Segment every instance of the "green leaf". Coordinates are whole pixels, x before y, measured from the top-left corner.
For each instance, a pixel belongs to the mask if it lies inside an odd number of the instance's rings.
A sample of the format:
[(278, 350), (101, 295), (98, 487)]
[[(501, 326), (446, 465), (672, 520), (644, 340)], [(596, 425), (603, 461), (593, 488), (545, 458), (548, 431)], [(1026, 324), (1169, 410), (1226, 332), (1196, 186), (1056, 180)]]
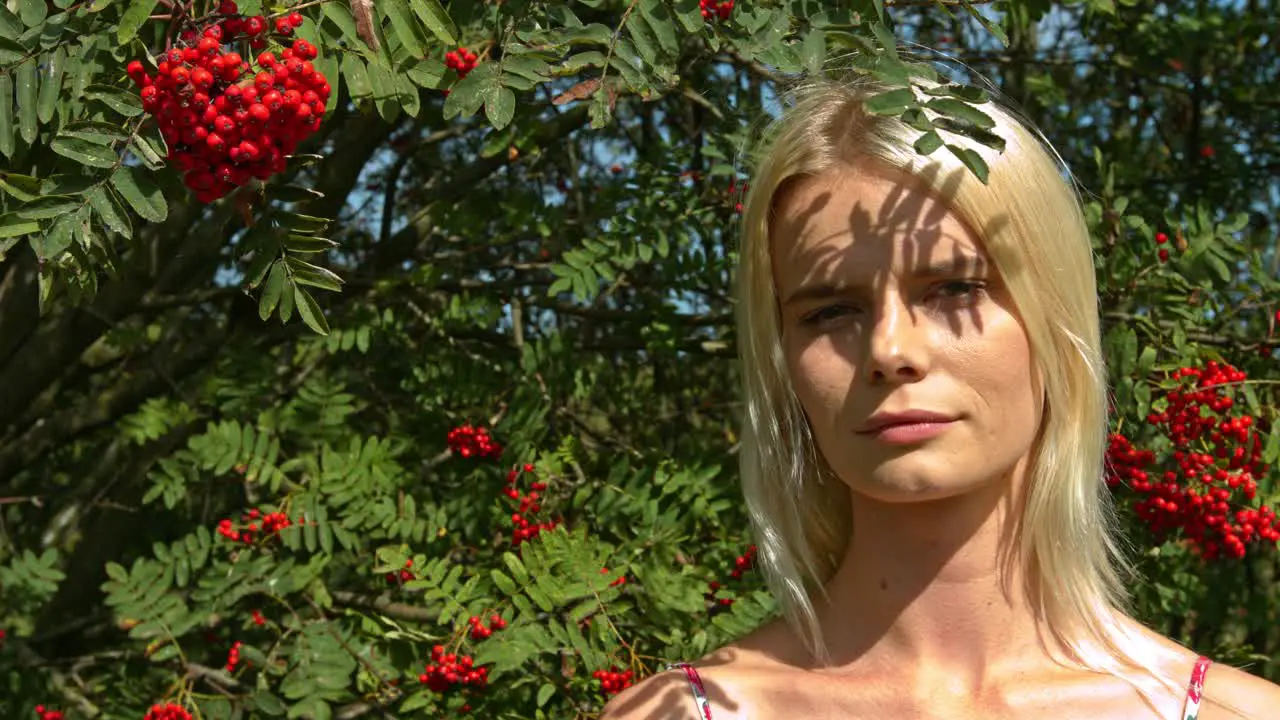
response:
[(117, 30), (117, 42), (122, 46), (128, 45), (151, 14), (157, 4), (157, 0), (132, 0), (122, 15)]
[(74, 240), (75, 228), (79, 222), (78, 213), (74, 215), (69, 213), (61, 216), (48, 231), (42, 240), (39, 256), (47, 260), (56, 259), (71, 246)]
[(276, 307), (282, 295), (286, 274), (284, 264), (277, 260), (272, 265), (260, 298), (259, 309), (260, 318), (265, 321)]
[(1204, 253), (1204, 257), (1210, 266), (1218, 275), (1224, 283), (1229, 283), (1232, 278), (1232, 273), (1230, 269), (1222, 259), (1213, 253)]
[(28, 52), (24, 46), (11, 38), (0, 34), (0, 63), (7, 65), (19, 62), (26, 56)]
[[(1008, 47), (1009, 41), (1005, 32), (976, 7), (966, 0), (962, 0), (966, 10), (990, 33), (998, 39), (1003, 46)], [(884, 0), (875, 0), (880, 4)]]
[(285, 714), (288, 709), (284, 702), (276, 696), (265, 690), (261, 690), (248, 697), (249, 704), (259, 711), (268, 715), (277, 716)]
[(1273, 422), (1264, 450), (1264, 454), (1263, 461), (1269, 464), (1280, 462), (1280, 422)]
[(474, 114), (485, 101), (484, 91), (490, 86), (497, 83), (494, 67), (492, 63), (485, 63), (475, 69), (451, 88), (451, 92), (445, 101), (442, 114), (445, 120), (461, 115), (466, 118)]
[(44, 76), (40, 82), (39, 94), (37, 104), (37, 113), (40, 123), (47, 124), (52, 120), (64, 76), (66, 64), (66, 52), (64, 47), (59, 45), (52, 54), (46, 57)]
[[(880, 22), (872, 22), (870, 29), (882, 48), (886, 51), (886, 56), (894, 60), (899, 58), (897, 46), (898, 42), (896, 36), (885, 27), (883, 15), (881, 15)], [(878, 12), (882, 6), (882, 0), (877, 0), (877, 8)]]
[(399, 99), (392, 72), (384, 67), (379, 63), (370, 63), (367, 68), (373, 96), (380, 115), (389, 123), (394, 123), (398, 116), (400, 109)]
[(22, 203), (34, 202), (43, 194), (70, 194), (68, 193), (46, 193), (41, 191), (41, 181), (34, 177), (12, 173), (0, 173), (0, 189), (4, 189), (9, 194)]
[(150, 139), (140, 134), (135, 134), (130, 140), (130, 147), (148, 168), (154, 171), (162, 169), (165, 165), (164, 155), (167, 151), (159, 150), (154, 146), (158, 143), (163, 143), (163, 139)]
[(136, 117), (144, 112), (140, 98), (137, 94), (115, 87), (97, 84), (87, 86), (84, 93), (87, 98), (100, 101), (117, 112), (127, 117)]
[[(294, 285), (294, 297), (299, 314), (305, 323), (315, 332), (320, 335), (327, 335), (329, 331), (328, 323), (321, 309), (315, 299), (306, 291), (299, 286)], [(308, 528), (313, 527), (308, 524)]]
[(62, 196), (46, 196), (16, 209), (15, 214), (22, 218), (35, 220), (52, 218), (75, 211), (82, 203), (79, 199)]
[(99, 186), (92, 189), (88, 195), (89, 201), (93, 209), (106, 226), (115, 232), (127, 238), (131, 237), (132, 229), (127, 212), (114, 192), (109, 187)]
[(528, 571), (520, 560), (515, 554), (508, 551), (503, 553), (503, 560), (517, 583), (524, 585), (528, 583), (530, 578)]
[(283, 246), (288, 250), (301, 253), (311, 253), (322, 252), (338, 246), (337, 242), (327, 238), (305, 235), (294, 234), (290, 233), (286, 238)]
[(15, 128), (13, 119), (14, 96), (12, 79), (8, 73), (0, 74), (0, 154), (12, 158), (16, 144)]
[(872, 96), (865, 101), (865, 107), (866, 111), (873, 114), (888, 115), (898, 115), (910, 107), (914, 107), (918, 104), (911, 88), (900, 88)]
[(486, 89), (485, 109), (487, 118), (496, 130), (500, 130), (506, 127), (511, 121), (514, 115), (516, 99), (513, 91), (507, 88), (494, 85)]
[(354, 99), (360, 99), (372, 95), (372, 90), (366, 65), (355, 53), (347, 53), (343, 58), (341, 65), (341, 74), (347, 84), (350, 95)]
[(122, 166), (111, 176), (111, 183), (121, 194), (129, 204), (142, 218), (151, 222), (162, 222), (167, 218), (168, 210), (167, 202), (159, 187), (144, 169), (131, 166)]
[(937, 132), (931, 130), (917, 139), (914, 144), (915, 150), (920, 154), (925, 156), (929, 155), (943, 145), (943, 140)]
[(922, 86), (918, 88), (925, 94), (937, 97), (952, 97), (967, 101), (974, 104), (982, 104), (988, 102), (990, 98), (986, 90), (976, 87), (957, 84), (948, 84), (937, 87)]
[(15, 237), (39, 232), (39, 224), (20, 217), (13, 213), (9, 213), (4, 215), (0, 215), (0, 238)]
[(54, 139), (50, 146), (53, 151), (83, 165), (100, 168), (111, 168), (115, 166), (118, 160), (117, 155), (110, 148), (95, 144), (83, 139), (60, 135)]
[(593, 50), (577, 53), (565, 59), (558, 67), (561, 72), (571, 73), (576, 73), (587, 67), (603, 67), (606, 62), (605, 55), (598, 51)]
[(294, 281), (300, 284), (307, 285), (337, 292), (341, 291), (343, 281), (339, 276), (325, 268), (317, 266), (288, 255), (285, 259)]
[(980, 128), (967, 121), (955, 119), (950, 117), (938, 117), (933, 122), (938, 129), (968, 137), (982, 144), (997, 150), (1003, 152), (1006, 145), (1005, 140), (992, 132)]
[(1225, 234), (1232, 234), (1244, 229), (1248, 225), (1249, 217), (1247, 213), (1237, 213), (1222, 223), (1217, 226), (1217, 232)]
[(0, 3), (0, 37), (11, 38), (16, 38), (23, 34), (23, 25), (20, 19), (9, 10), (5, 3)]
[(967, 168), (971, 170), (984, 185), (987, 183), (989, 171), (987, 164), (983, 158), (974, 150), (948, 143), (946, 146)]
[(44, 22), (47, 17), (48, 9), (44, 0), (21, 0), (18, 4), (18, 13), (23, 23), (28, 27), (34, 28)]
[(458, 44), (457, 35), (457, 30), (451, 18), (437, 0), (410, 0), (411, 7), (427, 27), (437, 38), (441, 43), (451, 46)]
[(128, 139), (129, 135), (117, 126), (111, 123), (90, 120), (69, 123), (63, 126), (60, 134), (72, 137), (77, 137), (101, 145), (107, 146), (114, 142), (120, 142)]
[(38, 133), (37, 100), (37, 65), (34, 57), (21, 64), (13, 71), (14, 81), (16, 85), (16, 98), (19, 132), (24, 141), (29, 145), (34, 143)]
[(1154, 365), (1157, 355), (1157, 350), (1155, 346), (1148, 345), (1144, 347), (1138, 360), (1137, 369), (1137, 374), (1140, 379), (1145, 378), (1151, 371)]
[(970, 123), (983, 130), (989, 130), (995, 126), (995, 121), (984, 112), (963, 101), (952, 98), (935, 98), (925, 103), (925, 107), (941, 114)]
[(410, 10), (407, 0), (384, 0), (375, 6), (381, 8), (390, 20), (395, 32), (411, 55), (416, 56), (424, 55), (429, 42), (419, 23)]
[(555, 686), (549, 683), (545, 683), (539, 688), (536, 699), (536, 704), (539, 708), (543, 707), (550, 698), (554, 695), (556, 690)]
[(504, 595), (511, 596), (517, 594), (518, 590), (514, 581), (500, 570), (495, 569), (491, 571), (491, 576), (495, 584)]

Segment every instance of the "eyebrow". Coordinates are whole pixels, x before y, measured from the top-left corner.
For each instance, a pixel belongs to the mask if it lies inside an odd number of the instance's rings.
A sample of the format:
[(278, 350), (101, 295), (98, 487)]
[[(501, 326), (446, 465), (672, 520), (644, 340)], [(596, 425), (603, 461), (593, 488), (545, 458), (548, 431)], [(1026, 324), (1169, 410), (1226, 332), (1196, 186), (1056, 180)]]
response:
[[(916, 269), (912, 274), (916, 278), (927, 279), (973, 273), (986, 268), (987, 263), (971, 255), (961, 255), (932, 262)], [(850, 285), (828, 281), (823, 281), (800, 286), (784, 299), (782, 306), (788, 306), (800, 302), (824, 300), (847, 294)]]

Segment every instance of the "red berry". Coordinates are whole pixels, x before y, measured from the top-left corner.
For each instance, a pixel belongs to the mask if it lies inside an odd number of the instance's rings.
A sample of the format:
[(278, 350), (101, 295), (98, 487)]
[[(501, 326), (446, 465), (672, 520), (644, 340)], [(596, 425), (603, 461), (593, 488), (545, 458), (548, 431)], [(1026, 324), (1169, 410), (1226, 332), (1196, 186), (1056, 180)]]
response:
[(304, 21), (304, 17), (298, 12), (292, 12), (287, 17), (288, 21), (291, 26), (296, 28), (302, 25)]

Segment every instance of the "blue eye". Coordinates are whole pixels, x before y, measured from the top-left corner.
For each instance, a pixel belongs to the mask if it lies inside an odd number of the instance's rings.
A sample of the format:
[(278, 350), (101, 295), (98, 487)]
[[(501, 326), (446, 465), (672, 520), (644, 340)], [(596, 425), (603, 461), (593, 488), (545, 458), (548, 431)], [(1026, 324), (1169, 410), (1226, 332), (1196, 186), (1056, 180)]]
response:
[(975, 299), (985, 291), (986, 283), (979, 281), (968, 281), (959, 280), (942, 283), (938, 287), (938, 291), (941, 296), (951, 299)]
[(839, 318), (853, 309), (845, 304), (836, 304), (822, 307), (810, 313), (802, 318), (801, 324), (806, 325), (816, 325)]

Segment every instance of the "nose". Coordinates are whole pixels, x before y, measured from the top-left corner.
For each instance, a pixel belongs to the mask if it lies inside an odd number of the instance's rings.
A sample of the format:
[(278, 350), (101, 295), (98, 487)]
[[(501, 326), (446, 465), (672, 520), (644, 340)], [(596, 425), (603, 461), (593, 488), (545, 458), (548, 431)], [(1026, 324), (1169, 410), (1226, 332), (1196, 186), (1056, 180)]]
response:
[(919, 381), (927, 372), (927, 353), (924, 329), (918, 326), (916, 316), (895, 290), (884, 292), (884, 299), (877, 304), (873, 325), (870, 332), (867, 359), (867, 376), (870, 383), (907, 383)]

